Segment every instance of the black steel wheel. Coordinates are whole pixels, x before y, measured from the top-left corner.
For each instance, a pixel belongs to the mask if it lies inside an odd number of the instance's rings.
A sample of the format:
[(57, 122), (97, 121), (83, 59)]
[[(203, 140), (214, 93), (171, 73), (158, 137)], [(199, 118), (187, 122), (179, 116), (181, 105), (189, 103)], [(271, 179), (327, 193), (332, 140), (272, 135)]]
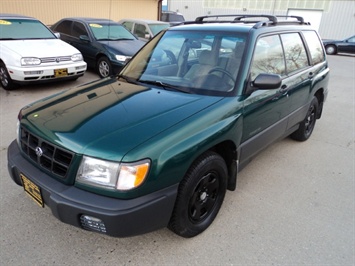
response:
[(227, 167), (222, 157), (216, 153), (212, 152), (207, 152), (194, 162), (180, 184), (177, 198), (172, 216), (169, 225), (169, 229), (181, 236), (186, 238), (196, 236), (208, 228), (215, 218), (223, 202), (227, 187)]
[(319, 106), (318, 101), (316, 97), (315, 96), (312, 100), (306, 116), (304, 120), (301, 123), (299, 127), (295, 132), (291, 134), (291, 138), (296, 139), (294, 140), (304, 141), (308, 139), (311, 135), (315, 126), (316, 121), (317, 117), (318, 107)]

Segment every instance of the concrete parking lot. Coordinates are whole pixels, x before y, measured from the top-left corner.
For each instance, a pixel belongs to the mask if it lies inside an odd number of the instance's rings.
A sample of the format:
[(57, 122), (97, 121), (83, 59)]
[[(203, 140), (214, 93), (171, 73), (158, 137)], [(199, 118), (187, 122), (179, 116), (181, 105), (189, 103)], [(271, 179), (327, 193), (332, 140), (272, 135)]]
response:
[(300, 143), (287, 138), (276, 143), (264, 151), (239, 174), (237, 188), (234, 192), (228, 191), (223, 205), (219, 214), (211, 227), (202, 234), (192, 239), (184, 239), (175, 235), (166, 229), (143, 235), (129, 238), (114, 238), (80, 229), (60, 222), (53, 216), (48, 208), (39, 208), (24, 192), (22, 187), (18, 186), (11, 180), (7, 171), (7, 147), (15, 137), (17, 115), (20, 108), (33, 101), (62, 90), (99, 78), (91, 71), (77, 81), (43, 85), (23, 87), (11, 92), (0, 89), (0, 261), (2, 265), (262, 265), (355, 265), (355, 214), (355, 191), (354, 187), (355, 167), (354, 145), (355, 141), (355, 56), (328, 56), (331, 71), (330, 88), (322, 119), (318, 120), (312, 136), (308, 141)]

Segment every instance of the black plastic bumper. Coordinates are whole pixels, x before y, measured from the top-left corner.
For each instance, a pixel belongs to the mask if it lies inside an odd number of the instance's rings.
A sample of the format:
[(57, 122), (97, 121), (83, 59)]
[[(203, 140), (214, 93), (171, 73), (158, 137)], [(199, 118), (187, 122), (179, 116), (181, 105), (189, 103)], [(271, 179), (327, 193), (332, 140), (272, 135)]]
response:
[(93, 216), (101, 220), (105, 225), (107, 235), (118, 237), (126, 237), (150, 232), (167, 226), (174, 206), (177, 192), (178, 184), (150, 194), (137, 198), (125, 200), (107, 197), (99, 195), (79, 189), (74, 186), (68, 186), (61, 183), (44, 173), (27, 161), (21, 154), (16, 141), (13, 141), (8, 148), (8, 169), (12, 179), (19, 185), (23, 186), (20, 177), (20, 173), (24, 175), (28, 178), (40, 188), (44, 203), (52, 210), (53, 215), (63, 222), (69, 224), (83, 228), (79, 218), (83, 215)]

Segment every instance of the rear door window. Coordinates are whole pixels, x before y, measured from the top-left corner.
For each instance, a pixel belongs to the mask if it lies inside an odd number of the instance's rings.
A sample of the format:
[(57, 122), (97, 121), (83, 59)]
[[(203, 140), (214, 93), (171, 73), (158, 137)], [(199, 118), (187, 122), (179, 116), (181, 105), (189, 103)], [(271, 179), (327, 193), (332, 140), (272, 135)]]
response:
[(287, 73), (291, 73), (299, 70), (308, 66), (309, 66), (308, 61), (308, 59), (305, 47), (303, 42), (299, 33), (287, 33), (285, 34), (281, 34), (282, 44), (283, 42), (285, 56)]

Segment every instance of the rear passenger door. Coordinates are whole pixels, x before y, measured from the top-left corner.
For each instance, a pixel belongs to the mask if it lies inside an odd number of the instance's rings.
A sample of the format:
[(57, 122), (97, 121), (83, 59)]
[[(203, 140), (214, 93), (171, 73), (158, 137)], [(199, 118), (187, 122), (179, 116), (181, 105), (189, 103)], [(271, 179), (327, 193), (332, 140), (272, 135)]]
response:
[(313, 99), (312, 90), (314, 82), (321, 70), (322, 64), (325, 60), (324, 52), (320, 41), (315, 31), (305, 31), (302, 33), (289, 33), (281, 35), (286, 57), (286, 61), (287, 75), (291, 81), (289, 85), (290, 105), (290, 115), (288, 125), (288, 129), (297, 124), (305, 118), (310, 102)]

